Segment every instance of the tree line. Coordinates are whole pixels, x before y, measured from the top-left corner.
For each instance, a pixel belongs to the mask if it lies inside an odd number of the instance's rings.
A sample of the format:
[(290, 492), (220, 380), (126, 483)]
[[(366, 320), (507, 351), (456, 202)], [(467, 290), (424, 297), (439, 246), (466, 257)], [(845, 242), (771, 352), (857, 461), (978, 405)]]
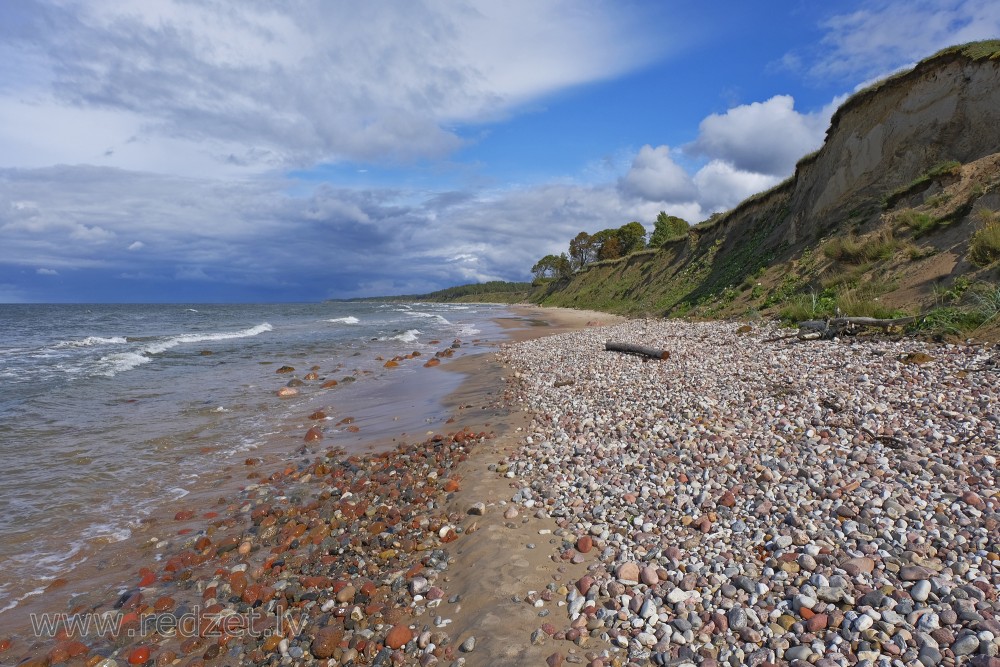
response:
[(645, 228), (640, 222), (632, 221), (618, 228), (605, 229), (592, 234), (582, 231), (570, 240), (568, 251), (557, 255), (550, 254), (541, 258), (531, 269), (536, 279), (563, 278), (595, 261), (616, 259), (646, 248), (660, 248), (664, 243), (684, 237), (688, 234), (689, 224), (681, 218), (669, 215), (661, 210), (654, 223), (654, 229), (647, 242), (647, 233)]

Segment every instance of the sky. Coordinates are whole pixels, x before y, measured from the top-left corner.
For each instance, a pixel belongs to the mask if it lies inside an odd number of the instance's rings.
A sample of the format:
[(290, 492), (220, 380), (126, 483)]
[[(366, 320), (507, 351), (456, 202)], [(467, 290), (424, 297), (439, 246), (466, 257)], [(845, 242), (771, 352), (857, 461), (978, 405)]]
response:
[(23, 0), (0, 3), (0, 302), (273, 302), (423, 293), (453, 285), (490, 280), (529, 280), (531, 266), (543, 255), (565, 251), (572, 236), (638, 221), (650, 229), (659, 210), (697, 222), (789, 177), (798, 158), (821, 147), (833, 111), (854, 91), (950, 45), (1000, 36), (1000, 4), (992, 0), (846, 0), (834, 3), (673, 0), (288, 0)]

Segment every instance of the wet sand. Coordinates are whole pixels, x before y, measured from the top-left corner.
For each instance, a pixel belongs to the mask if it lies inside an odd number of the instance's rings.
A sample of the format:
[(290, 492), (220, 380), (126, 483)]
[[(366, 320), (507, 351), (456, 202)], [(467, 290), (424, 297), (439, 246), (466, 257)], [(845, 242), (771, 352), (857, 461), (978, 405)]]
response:
[[(445, 483), (441, 484), (443, 511), (436, 518), (453, 519), (459, 538), (449, 545), (450, 568), (439, 584), (459, 600), (449, 606), (451, 653), (470, 636), (476, 636), (477, 648), (461, 654), (467, 664), (538, 664), (546, 654), (543, 647), (531, 646), (527, 639), (540, 620), (530, 604), (512, 602), (514, 596), (545, 587), (557, 567), (539, 551), (525, 548), (526, 537), (549, 525), (534, 519), (504, 520), (501, 502), (510, 495), (509, 482), (487, 468), (512, 447), (526, 416), (509, 412), (503, 401), (503, 369), (490, 354), (474, 354), (443, 362), (439, 369), (462, 374), (460, 387), (445, 402), (452, 417), (422, 433), (413, 432), (391, 437), (392, 426), (385, 428), (380, 438), (361, 432), (352, 450), (365, 447), (382, 452), (411, 437), (417, 443), (429, 433), (460, 433), (453, 441), (462, 452), (447, 462), (458, 467), (446, 478), (460, 480), (460, 490), (449, 492)], [(346, 456), (341, 449), (330, 450), (326, 459), (314, 456), (324, 447), (305, 447), (300, 438), (286, 442), (286, 454), (270, 453), (251, 458), (252, 465), (220, 471), (213, 482), (215, 489), (184, 499), (185, 515), (169, 516), (169, 510), (148, 520), (130, 542), (132, 548), (110, 547), (108, 556), (91, 562), (70, 585), (59, 581), (33, 603), (33, 611), (88, 613), (93, 610), (177, 611), (161, 601), (172, 586), (169, 575), (148, 584), (149, 575), (170, 566), (172, 555), (197, 551), (190, 548), (198, 535), (211, 541), (200, 550), (207, 566), (218, 558), (232, 568), (232, 543), (243, 544), (246, 513), (259, 497), (282, 499), (283, 488), (332, 468)], [(0, 664), (16, 664), (24, 658), (92, 665), (109, 656), (120, 664), (142, 664), (142, 654), (134, 655), (135, 642), (87, 636), (75, 644), (68, 638), (32, 640), (24, 624), (0, 634)], [(515, 316), (499, 320), (511, 339), (523, 340), (620, 320), (604, 314), (560, 309), (514, 308)], [(151, 664), (195, 664), (206, 658), (227, 665), (234, 660), (223, 651), (215, 658), (204, 644), (181, 651), (181, 641), (151, 642)], [(197, 561), (177, 569), (197, 591), (218, 582), (220, 569), (199, 571)], [(234, 498), (233, 490), (247, 484), (248, 471), (261, 482), (262, 489)], [(407, 456), (419, 458), (441, 445), (426, 442), (411, 448)], [(279, 654), (245, 643), (257, 661)], [(418, 391), (408, 390), (412, 403), (401, 410), (423, 410)], [(468, 508), (479, 501), (486, 505), (484, 516), (469, 516)], [(297, 485), (299, 493), (317, 493), (315, 484), (306, 491)], [(469, 433), (488, 434), (496, 437), (472, 438)], [(368, 469), (385, 468), (382, 457), (373, 468)], [(271, 481), (277, 490), (262, 490)], [(172, 592), (179, 601), (185, 596), (179, 591)], [(189, 596), (191, 604), (198, 604), (197, 596)], [(537, 543), (550, 538), (537, 535)], [(269, 576), (258, 571), (262, 582)], [(574, 572), (564, 572), (566, 582)]]

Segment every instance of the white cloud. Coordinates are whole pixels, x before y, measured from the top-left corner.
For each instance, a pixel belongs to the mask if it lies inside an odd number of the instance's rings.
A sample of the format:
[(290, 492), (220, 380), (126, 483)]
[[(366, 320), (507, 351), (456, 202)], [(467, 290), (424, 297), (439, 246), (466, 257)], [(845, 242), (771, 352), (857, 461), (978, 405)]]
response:
[(1000, 5), (993, 0), (879, 0), (866, 3), (861, 10), (832, 16), (820, 25), (827, 31), (817, 48), (815, 60), (809, 70), (811, 75), (822, 77), (871, 77), (880, 76), (928, 56), (948, 46), (984, 39), (995, 39), (1000, 33)]
[(465, 142), (456, 124), (477, 124), (501, 118), (522, 105), (568, 87), (611, 77), (658, 56), (665, 47), (654, 43), (635, 11), (604, 0), (582, 6), (572, 0), (494, 2), (487, 0), (359, 3), (354, 0), (307, 0), (292, 4), (251, 3), (238, 0), (198, 3), (175, 0), (136, 3), (123, 0), (26, 2), (16, 8), (18, 20), (0, 23), (0, 166), (32, 167), (85, 163), (181, 175), (223, 175), (340, 160), (377, 161), (442, 156)]
[(821, 146), (834, 108), (833, 104), (815, 113), (801, 114), (794, 109), (794, 99), (787, 95), (777, 95), (763, 102), (756, 102), (731, 108), (724, 114), (712, 114), (700, 122), (698, 139), (684, 149), (714, 159), (731, 163), (736, 170), (778, 176), (787, 176), (791, 174), (797, 161), (804, 155)]
[(739, 170), (729, 163), (719, 160), (713, 160), (699, 170), (694, 177), (699, 193), (699, 202), (704, 211), (711, 212), (730, 209), (748, 197), (769, 188), (778, 183), (781, 179), (771, 175)]
[(654, 201), (677, 202), (691, 201), (695, 195), (695, 188), (690, 175), (672, 159), (670, 146), (662, 145), (655, 148), (649, 145), (644, 145), (635, 157), (629, 170), (619, 183), (620, 188), (628, 193), (644, 199)]
[(36, 274), (40, 275), (51, 276), (59, 275), (57, 271), (52, 269), (46, 268), (37, 268)]
[(135, 251), (140, 249), (144, 247), (144, 243), (140, 241), (135, 241), (126, 248), (130, 251)]

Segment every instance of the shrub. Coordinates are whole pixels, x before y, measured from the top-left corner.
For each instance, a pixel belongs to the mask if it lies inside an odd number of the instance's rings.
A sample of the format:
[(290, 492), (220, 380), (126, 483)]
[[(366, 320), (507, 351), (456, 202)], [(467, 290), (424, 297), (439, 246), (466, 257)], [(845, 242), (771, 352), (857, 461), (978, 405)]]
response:
[(915, 237), (920, 237), (929, 233), (937, 229), (943, 225), (943, 221), (929, 214), (917, 211), (913, 209), (907, 209), (897, 214), (897, 219), (903, 226), (908, 228), (913, 231)]

